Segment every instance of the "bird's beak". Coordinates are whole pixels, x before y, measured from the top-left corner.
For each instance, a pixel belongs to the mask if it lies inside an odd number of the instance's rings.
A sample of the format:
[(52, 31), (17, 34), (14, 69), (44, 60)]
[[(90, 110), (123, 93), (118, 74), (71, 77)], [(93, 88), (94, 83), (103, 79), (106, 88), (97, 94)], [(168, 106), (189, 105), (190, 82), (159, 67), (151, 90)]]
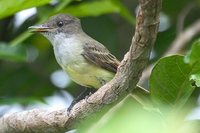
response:
[(41, 25), (37, 25), (35, 26), (31, 26), (27, 28), (30, 29), (31, 32), (49, 32), (53, 30), (54, 29), (47, 26)]

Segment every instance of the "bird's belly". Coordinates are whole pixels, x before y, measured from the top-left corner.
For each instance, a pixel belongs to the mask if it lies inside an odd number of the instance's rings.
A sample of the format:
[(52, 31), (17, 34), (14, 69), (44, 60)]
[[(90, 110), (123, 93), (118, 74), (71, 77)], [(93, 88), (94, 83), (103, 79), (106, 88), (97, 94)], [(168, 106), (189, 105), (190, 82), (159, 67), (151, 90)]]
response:
[(65, 67), (65, 70), (72, 80), (77, 83), (83, 86), (90, 87), (98, 89), (99, 88), (104, 84), (109, 81), (114, 77), (114, 73), (111, 72), (101, 68), (95, 65), (86, 63), (87, 62), (75, 62), (70, 64)]

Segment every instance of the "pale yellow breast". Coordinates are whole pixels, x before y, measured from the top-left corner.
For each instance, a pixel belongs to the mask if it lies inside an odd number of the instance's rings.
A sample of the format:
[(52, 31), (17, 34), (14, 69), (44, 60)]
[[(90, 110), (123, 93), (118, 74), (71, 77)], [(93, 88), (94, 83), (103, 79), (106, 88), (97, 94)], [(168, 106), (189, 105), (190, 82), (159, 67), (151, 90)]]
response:
[(103, 82), (107, 82), (111, 80), (114, 76), (114, 73), (111, 72), (96, 66), (97, 65), (89, 64), (86, 62), (74, 62), (76, 63), (72, 63), (66, 66), (64, 69), (73, 81), (83, 86), (96, 88), (97, 89), (101, 87), (103, 83)]

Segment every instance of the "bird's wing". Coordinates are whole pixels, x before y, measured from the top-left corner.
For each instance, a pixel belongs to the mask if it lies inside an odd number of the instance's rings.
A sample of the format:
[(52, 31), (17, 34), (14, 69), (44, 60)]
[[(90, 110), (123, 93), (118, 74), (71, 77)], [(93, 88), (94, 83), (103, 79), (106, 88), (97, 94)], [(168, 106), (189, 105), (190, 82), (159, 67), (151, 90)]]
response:
[(84, 43), (86, 44), (82, 46), (84, 50), (82, 54), (85, 59), (90, 62), (95, 64), (96, 65), (113, 72), (116, 73), (117, 69), (117, 67), (118, 67), (120, 63), (115, 56), (110, 53), (103, 45), (95, 41), (93, 42)]

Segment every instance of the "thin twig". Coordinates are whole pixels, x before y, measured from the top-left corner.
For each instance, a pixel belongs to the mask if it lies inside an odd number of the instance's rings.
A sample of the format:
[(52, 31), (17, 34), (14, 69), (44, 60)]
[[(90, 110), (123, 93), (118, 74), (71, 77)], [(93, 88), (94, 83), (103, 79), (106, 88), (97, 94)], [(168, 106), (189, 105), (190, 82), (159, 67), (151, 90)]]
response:
[(176, 28), (177, 34), (178, 35), (183, 31), (184, 27), (184, 25), (185, 19), (190, 12), (195, 6), (195, 4), (193, 1), (191, 2), (184, 7), (179, 14), (177, 19), (177, 23), (176, 27), (178, 28)]

